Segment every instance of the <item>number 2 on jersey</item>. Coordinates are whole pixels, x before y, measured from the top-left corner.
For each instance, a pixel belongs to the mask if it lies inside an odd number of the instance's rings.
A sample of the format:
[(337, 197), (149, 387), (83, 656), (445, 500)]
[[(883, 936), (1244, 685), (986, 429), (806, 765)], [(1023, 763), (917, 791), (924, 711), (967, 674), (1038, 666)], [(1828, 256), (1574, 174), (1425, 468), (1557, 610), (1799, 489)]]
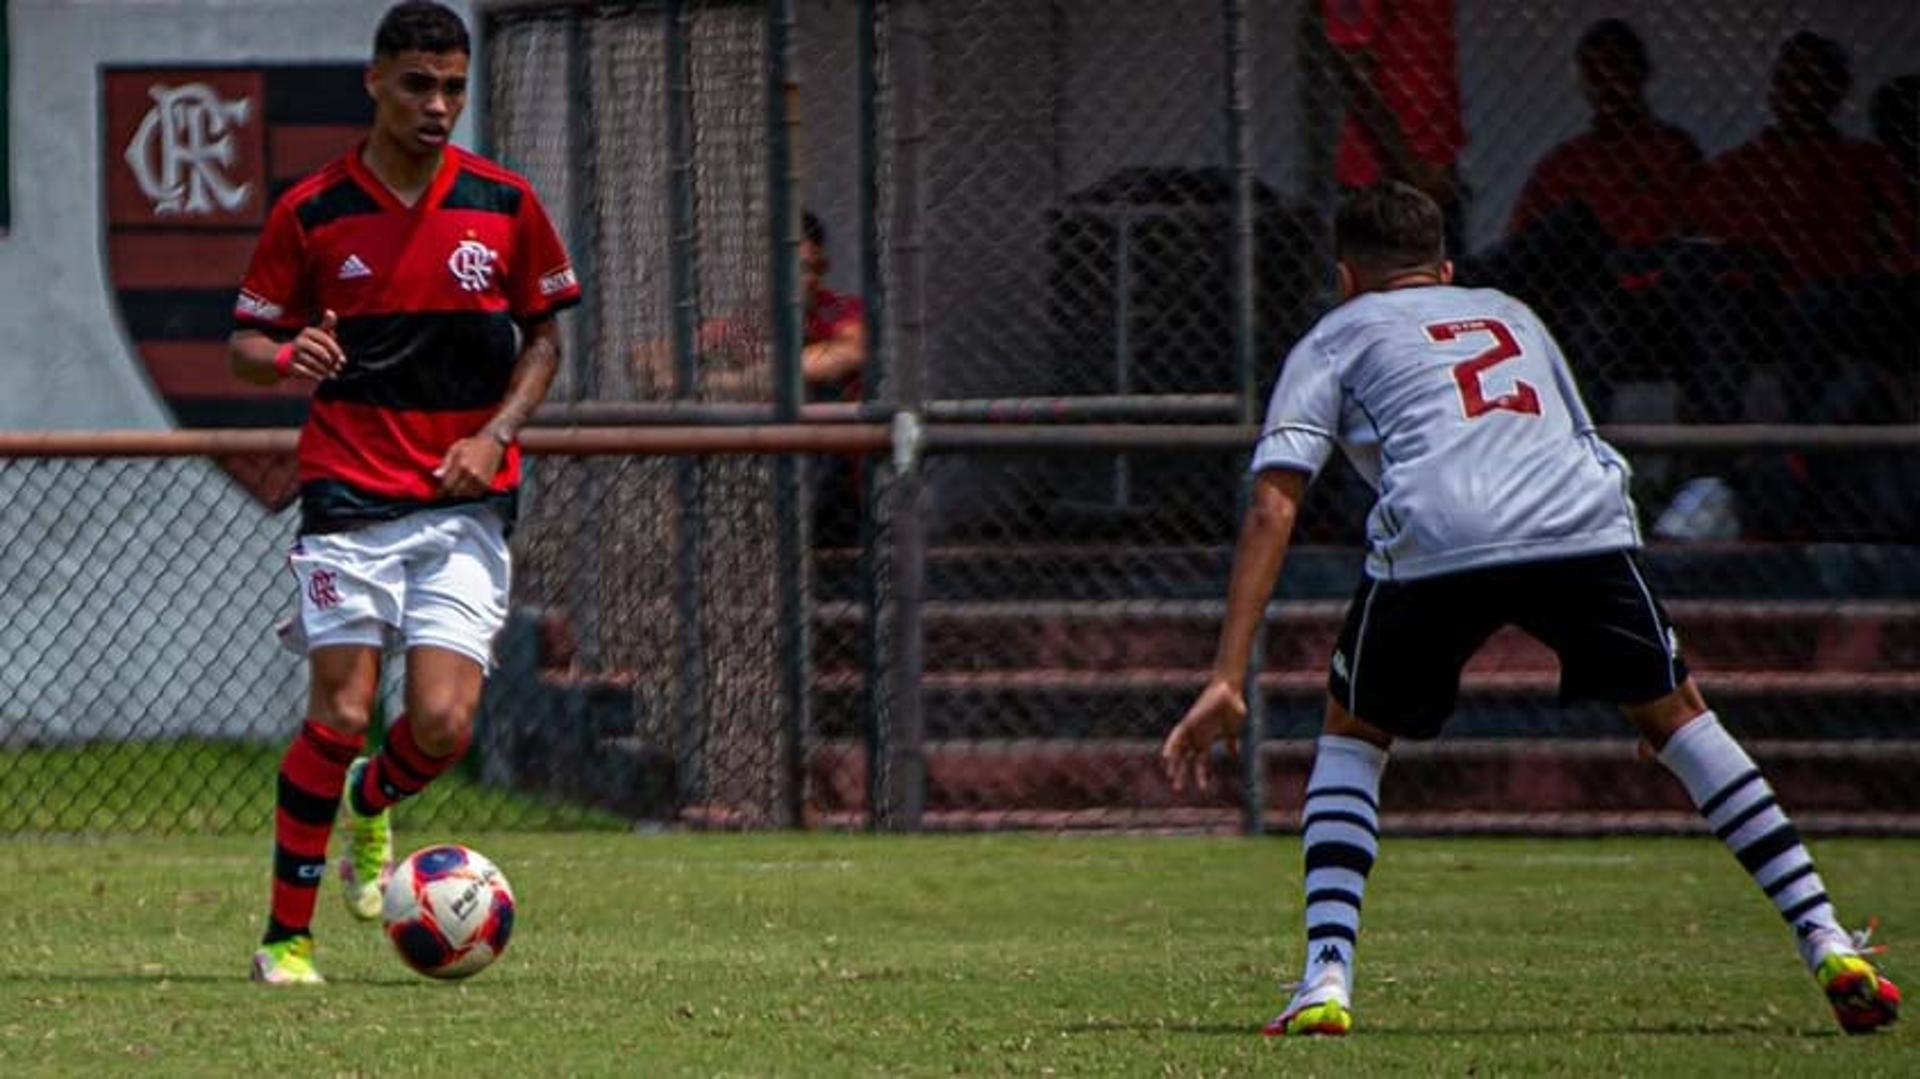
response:
[(1509, 328), (1499, 320), (1482, 318), (1432, 324), (1423, 327), (1430, 340), (1437, 343), (1448, 342), (1469, 334), (1487, 334), (1493, 338), (1494, 345), (1470, 359), (1454, 365), (1451, 370), (1460, 393), (1465, 417), (1472, 419), (1494, 411), (1508, 411), (1537, 416), (1542, 412), (1539, 397), (1533, 386), (1525, 381), (1516, 379), (1512, 390), (1492, 398), (1485, 397), (1481, 381), (1482, 374), (1498, 364), (1521, 355), (1522, 350)]

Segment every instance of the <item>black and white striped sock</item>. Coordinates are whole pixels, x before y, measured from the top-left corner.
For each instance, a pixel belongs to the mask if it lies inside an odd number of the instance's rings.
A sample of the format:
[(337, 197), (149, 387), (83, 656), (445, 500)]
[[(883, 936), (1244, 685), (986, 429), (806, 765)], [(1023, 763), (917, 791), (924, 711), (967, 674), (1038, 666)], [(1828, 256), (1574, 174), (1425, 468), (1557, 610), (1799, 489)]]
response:
[(1380, 778), (1388, 759), (1387, 751), (1358, 739), (1324, 735), (1318, 740), (1315, 763), (1307, 784), (1302, 817), (1304, 864), (1306, 951), (1304, 985), (1314, 984), (1320, 968), (1334, 962), (1351, 973), (1366, 880), (1378, 853), (1378, 794)]
[(1802, 940), (1819, 931), (1841, 932), (1822, 881), (1793, 824), (1777, 804), (1772, 790), (1749, 755), (1723, 728), (1713, 712), (1704, 712), (1674, 734), (1660, 753), (1661, 761), (1682, 781), (1709, 826), (1736, 857)]

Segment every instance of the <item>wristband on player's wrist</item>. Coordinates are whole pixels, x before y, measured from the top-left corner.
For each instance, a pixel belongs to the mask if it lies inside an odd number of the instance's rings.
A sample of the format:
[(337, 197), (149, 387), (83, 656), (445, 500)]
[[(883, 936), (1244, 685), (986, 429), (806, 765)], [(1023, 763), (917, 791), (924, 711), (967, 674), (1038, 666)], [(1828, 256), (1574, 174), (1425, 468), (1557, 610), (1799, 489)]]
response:
[(292, 363), (295, 352), (295, 344), (290, 341), (280, 346), (273, 358), (273, 367), (281, 378), (292, 376)]

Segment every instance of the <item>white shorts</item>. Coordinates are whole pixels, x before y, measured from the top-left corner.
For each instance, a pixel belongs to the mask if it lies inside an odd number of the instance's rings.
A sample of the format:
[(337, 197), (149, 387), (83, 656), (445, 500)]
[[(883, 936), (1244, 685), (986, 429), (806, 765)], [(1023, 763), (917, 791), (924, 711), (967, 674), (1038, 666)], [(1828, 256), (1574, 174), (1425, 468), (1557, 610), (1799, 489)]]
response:
[(511, 561), (499, 512), (482, 504), (419, 511), (397, 519), (343, 532), (300, 536), (288, 558), (299, 587), (300, 614), (277, 628), (284, 646), (302, 655), (317, 647), (357, 645), (386, 649), (402, 643), (409, 649), (426, 645), (461, 653), (490, 669), (493, 640), (506, 620)]

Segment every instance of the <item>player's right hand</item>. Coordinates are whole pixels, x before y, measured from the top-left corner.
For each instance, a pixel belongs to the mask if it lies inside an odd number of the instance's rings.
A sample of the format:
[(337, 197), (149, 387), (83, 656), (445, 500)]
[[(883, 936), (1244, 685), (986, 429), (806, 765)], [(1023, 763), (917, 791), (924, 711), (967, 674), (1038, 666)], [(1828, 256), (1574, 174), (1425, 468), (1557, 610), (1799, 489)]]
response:
[(320, 381), (336, 377), (346, 366), (346, 356), (336, 337), (338, 318), (334, 311), (326, 310), (319, 325), (303, 328), (292, 341), (293, 349), (284, 374), (289, 377)]
[(1210, 789), (1212, 779), (1209, 758), (1213, 742), (1224, 740), (1228, 758), (1237, 758), (1240, 732), (1246, 722), (1247, 708), (1242, 689), (1221, 677), (1210, 681), (1164, 742), (1161, 755), (1171, 785), (1175, 791), (1184, 791), (1190, 784), (1201, 792)]

